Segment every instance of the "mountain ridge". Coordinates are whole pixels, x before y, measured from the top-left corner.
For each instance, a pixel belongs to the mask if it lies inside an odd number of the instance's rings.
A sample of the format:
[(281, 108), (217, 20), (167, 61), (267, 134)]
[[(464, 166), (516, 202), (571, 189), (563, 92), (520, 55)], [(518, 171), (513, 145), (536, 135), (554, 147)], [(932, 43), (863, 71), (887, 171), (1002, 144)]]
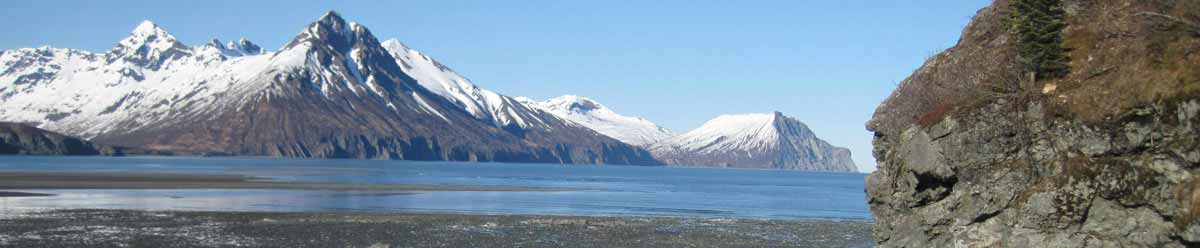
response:
[[(0, 120), (33, 123), (38, 127), (102, 143), (190, 154), (330, 158), (437, 160), (662, 165), (649, 149), (676, 135), (644, 118), (624, 116), (591, 99), (570, 94), (540, 102), (522, 97), (512, 97), (484, 89), (449, 67), (395, 39), (381, 41), (363, 25), (347, 21), (332, 10), (306, 26), (278, 51), (268, 51), (245, 39), (224, 43), (216, 39), (190, 48), (154, 22), (143, 21), (107, 53), (51, 48), (7, 50), (0, 55), (0, 84), (0, 104)], [(779, 159), (778, 165), (795, 164), (812, 157), (845, 165), (826, 153), (843, 153), (822, 141), (809, 144), (766, 144), (771, 147), (815, 146), (821, 154)], [(719, 162), (673, 159), (675, 165), (737, 166), (747, 161)], [(806, 166), (783, 166), (777, 169), (843, 170), (808, 166), (806, 161)], [(801, 123), (794, 127), (772, 127), (777, 130), (808, 129)], [(790, 156), (791, 152), (759, 151), (773, 155)], [(770, 142), (793, 142), (782, 138)], [(684, 155), (678, 152), (661, 154)]]
[(564, 95), (539, 102), (529, 98), (519, 97), (518, 101), (553, 114), (561, 118), (570, 120), (609, 136), (630, 144), (646, 147), (674, 135), (671, 131), (656, 124), (644, 118), (624, 116), (589, 98), (573, 95)]
[(730, 115), (721, 115), (692, 130), (655, 144), (649, 148), (661, 160), (671, 165), (777, 169), (842, 172), (855, 172), (859, 170), (851, 159), (849, 149), (834, 146), (819, 138), (803, 123), (776, 111), (771, 113)]
[(436, 94), (441, 96), (469, 113), (477, 119), (490, 123), (497, 127), (509, 130), (516, 131), (547, 126), (546, 120), (553, 117), (536, 111), (513, 98), (477, 86), (469, 79), (421, 52), (411, 48), (394, 39), (388, 39), (381, 44), (393, 56), (403, 71), (418, 78), (418, 82), (427, 89)]
[[(0, 74), (0, 82), (14, 82), (0, 89), (0, 119), (37, 123), (43, 127), (107, 143), (211, 154), (294, 157), (578, 163), (658, 165), (648, 152), (554, 118), (534, 128), (504, 128), (481, 121), (446, 99), (426, 89), (404, 71), (365, 26), (346, 21), (332, 11), (306, 27), (279, 51), (255, 55), (229, 56), (216, 46), (204, 45), (177, 52), (182, 45), (153, 22), (143, 22), (127, 39), (113, 53), (99, 55), (117, 59), (99, 60), (95, 54), (78, 52), (89, 56), (52, 56), (46, 52), (64, 54), (75, 50), (31, 50), (0, 54), (5, 73)], [(74, 93), (74, 102), (45, 102), (46, 96)], [(38, 74), (48, 68), (64, 68), (62, 60), (84, 66), (54, 73)], [(36, 74), (38, 80), (18, 80)], [(52, 90), (66, 87), (72, 92)], [(98, 91), (95, 85), (108, 85)]]

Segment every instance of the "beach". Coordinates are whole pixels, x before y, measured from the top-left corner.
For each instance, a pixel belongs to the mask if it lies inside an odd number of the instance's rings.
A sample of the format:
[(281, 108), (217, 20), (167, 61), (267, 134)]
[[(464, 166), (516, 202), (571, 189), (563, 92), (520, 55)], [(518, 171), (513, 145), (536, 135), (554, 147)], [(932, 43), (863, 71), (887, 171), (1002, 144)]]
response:
[(206, 212), (178, 212), (111, 210), (58, 210), (0, 219), (0, 247), (581, 247), (868, 247), (872, 244), (870, 223), (859, 221), (809, 220), (765, 220), (669, 217), (612, 217), (446, 214), (290, 213)]

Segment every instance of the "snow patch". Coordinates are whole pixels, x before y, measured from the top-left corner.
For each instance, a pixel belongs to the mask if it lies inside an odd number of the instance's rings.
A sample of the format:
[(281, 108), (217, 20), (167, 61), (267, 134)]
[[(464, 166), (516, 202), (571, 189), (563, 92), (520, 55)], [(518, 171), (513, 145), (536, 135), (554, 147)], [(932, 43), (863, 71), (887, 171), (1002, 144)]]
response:
[(412, 96), (421, 106), (424, 112), (434, 114), (441, 118), (447, 122), (451, 122), (449, 119), (426, 102), (420, 95), (416, 94), (417, 93), (413, 91)]

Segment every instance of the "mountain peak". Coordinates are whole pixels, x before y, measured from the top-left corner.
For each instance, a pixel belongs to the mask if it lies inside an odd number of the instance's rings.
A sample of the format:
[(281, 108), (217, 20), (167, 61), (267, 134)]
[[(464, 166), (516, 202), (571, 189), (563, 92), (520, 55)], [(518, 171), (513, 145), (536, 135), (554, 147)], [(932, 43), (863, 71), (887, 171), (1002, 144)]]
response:
[(318, 19), (318, 22), (335, 23), (345, 23), (344, 19), (342, 18), (340, 14), (333, 10), (331, 10), (326, 12), (323, 16)]
[[(273, 54), (273, 58), (282, 58), (274, 61), (280, 65), (285, 64), (290, 67), (310, 67), (316, 70), (328, 70), (334, 78), (323, 80), (322, 84), (345, 82), (331, 88), (323, 89), (347, 90), (357, 94), (368, 91), (386, 98), (393, 94), (399, 94), (398, 89), (418, 89), (417, 81), (403, 71), (394, 58), (380, 43), (365, 26), (352, 22), (348, 22), (336, 13), (331, 11), (307, 26), (279, 51)], [(314, 60), (318, 63), (308, 63)]]
[(212, 38), (206, 45), (217, 49), (222, 54), (226, 56), (238, 56), (257, 55), (265, 53), (265, 50), (244, 38), (242, 38), (236, 42), (232, 41), (223, 43), (222, 41), (216, 38)]
[(353, 23), (349, 23), (335, 11), (330, 11), (321, 17), (314, 23), (314, 27), (320, 29), (326, 29), (326, 31), (340, 33), (348, 33), (351, 31), (350, 28)]
[(775, 114), (753, 113), (751, 114), (733, 114), (721, 115), (706, 122), (699, 127), (683, 134), (674, 137), (660, 144), (660, 149), (672, 149), (685, 152), (714, 153), (733, 151), (765, 151), (773, 149), (778, 146), (779, 134), (774, 125)]
[(265, 50), (256, 44), (250, 41), (245, 38), (240, 38), (236, 43), (231, 41), (226, 45), (227, 49), (234, 50), (234, 51), (243, 55), (256, 55), (260, 54), (265, 53)]
[(350, 22), (346, 22), (337, 12), (329, 11), (316, 21), (306, 27), (304, 31), (297, 35), (285, 48), (290, 48), (305, 43), (323, 43), (339, 49), (348, 48), (357, 43), (366, 41), (373, 43), (379, 43), (375, 39), (365, 27), (356, 23)]
[(807, 126), (798, 120), (785, 116), (779, 111), (768, 113), (721, 115), (705, 123), (700, 127), (652, 146), (653, 151), (667, 163), (694, 166), (715, 166), (809, 170), (824, 171), (854, 171), (854, 164), (849, 158), (849, 151), (843, 148), (833, 146), (815, 136)]
[(564, 95), (546, 101), (548, 105), (556, 106), (558, 108), (564, 109), (577, 112), (587, 112), (599, 109), (605, 109), (605, 107), (594, 100), (584, 97), (573, 95)]
[(245, 38), (241, 38), (238, 43), (240, 48), (248, 53), (259, 54), (265, 53), (265, 49), (264, 49), (256, 44), (251, 42)]
[(110, 62), (121, 59), (129, 61), (137, 65), (143, 66), (153, 69), (157, 69), (168, 60), (185, 56), (190, 54), (188, 48), (183, 44), (178, 41), (175, 37), (153, 22), (147, 20), (142, 22), (131, 32), (130, 36), (120, 41), (108, 54)]
[(220, 49), (222, 49), (222, 50), (227, 48), (227, 46), (223, 44), (222, 43), (219, 39), (215, 38), (214, 38), (210, 40), (210, 41), (207, 45)]
[(713, 123), (731, 122), (746, 123), (770, 123), (774, 121), (782, 115), (777, 112), (772, 113), (757, 113), (735, 114), (729, 114), (721, 115), (709, 121)]
[(162, 34), (166, 34), (166, 31), (164, 30), (156, 24), (149, 20), (143, 20), (130, 34), (137, 35), (147, 35)]
[(176, 38), (164, 29), (151, 21), (147, 20), (144, 20), (130, 32), (130, 36), (121, 41), (120, 45), (126, 45), (133, 46), (153, 42), (160, 42), (166, 45), (173, 45), (179, 43)]

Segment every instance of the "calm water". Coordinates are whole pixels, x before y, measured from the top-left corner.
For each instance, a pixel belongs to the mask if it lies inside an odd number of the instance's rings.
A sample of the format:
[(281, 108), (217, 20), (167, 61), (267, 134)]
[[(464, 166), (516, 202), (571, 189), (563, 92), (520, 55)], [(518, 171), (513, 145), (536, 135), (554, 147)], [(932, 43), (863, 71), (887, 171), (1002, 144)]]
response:
[(53, 197), (0, 198), (0, 212), (8, 214), (55, 208), (93, 208), (171, 210), (259, 211), (448, 212), (502, 214), (676, 216), (799, 219), (813, 218), (866, 220), (870, 218), (863, 187), (864, 174), (838, 173), (813, 173), (782, 171), (612, 166), (584, 166), (529, 164), (341, 160), (281, 160), (277, 159), (46, 157), (0, 156), (0, 171), (138, 172), (155, 173), (226, 173), (264, 177), (280, 181), (309, 182), (516, 186), (570, 188), (579, 190), (568, 192), (464, 192), (253, 190), (26, 190), (22, 191), (59, 194)]

